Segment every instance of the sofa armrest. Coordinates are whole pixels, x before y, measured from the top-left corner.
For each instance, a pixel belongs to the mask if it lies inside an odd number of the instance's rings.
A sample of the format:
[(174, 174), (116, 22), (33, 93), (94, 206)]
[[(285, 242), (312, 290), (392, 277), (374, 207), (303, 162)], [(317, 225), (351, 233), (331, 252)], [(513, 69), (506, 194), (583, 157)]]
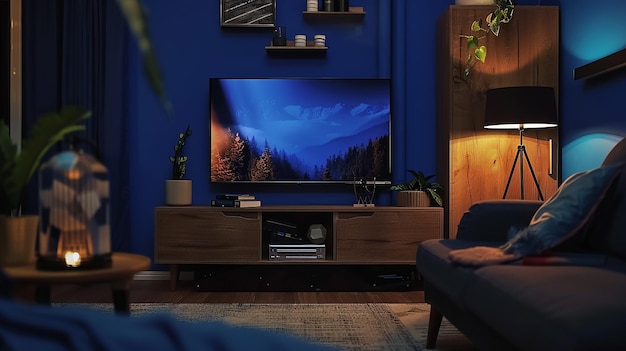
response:
[(542, 201), (526, 200), (504, 200), (493, 200), (481, 201), (473, 204), (463, 215), (459, 223), (456, 239), (478, 241), (489, 241), (506, 242), (508, 239), (507, 235), (513, 226), (519, 230), (528, 226), (532, 217), (537, 210), (543, 203)]

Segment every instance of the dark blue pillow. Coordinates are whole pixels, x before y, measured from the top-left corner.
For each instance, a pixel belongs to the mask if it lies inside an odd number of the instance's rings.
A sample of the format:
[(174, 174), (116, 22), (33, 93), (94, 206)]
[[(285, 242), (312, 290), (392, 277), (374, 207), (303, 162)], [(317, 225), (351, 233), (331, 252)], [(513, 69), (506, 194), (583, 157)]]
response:
[(556, 246), (579, 232), (591, 217), (622, 169), (623, 163), (619, 162), (607, 165), (593, 170), (577, 173), (567, 178), (552, 197), (543, 204), (535, 213), (528, 227), (521, 230), (500, 248), (507, 254), (512, 254), (516, 256), (536, 255)]

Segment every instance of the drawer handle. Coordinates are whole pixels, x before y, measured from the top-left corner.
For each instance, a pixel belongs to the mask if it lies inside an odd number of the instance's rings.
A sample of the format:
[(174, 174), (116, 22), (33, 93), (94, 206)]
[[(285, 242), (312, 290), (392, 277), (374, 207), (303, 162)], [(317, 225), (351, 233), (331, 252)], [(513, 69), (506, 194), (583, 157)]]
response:
[(347, 220), (357, 218), (368, 217), (372, 217), (376, 213), (372, 212), (360, 212), (358, 213), (340, 213), (338, 217), (338, 219), (343, 220)]
[(224, 211), (223, 210), (222, 215), (226, 217), (237, 217), (247, 219), (254, 220), (258, 219), (258, 213), (254, 212), (240, 212)]

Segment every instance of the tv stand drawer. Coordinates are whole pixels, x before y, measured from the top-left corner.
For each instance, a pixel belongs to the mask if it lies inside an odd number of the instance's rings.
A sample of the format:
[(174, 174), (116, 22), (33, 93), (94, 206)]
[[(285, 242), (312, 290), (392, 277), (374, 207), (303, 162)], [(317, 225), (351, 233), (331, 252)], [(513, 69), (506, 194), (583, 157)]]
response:
[(155, 263), (199, 264), (206, 263), (256, 261), (260, 260), (260, 232), (261, 222), (260, 213), (247, 211), (223, 211), (197, 207), (161, 207), (155, 211)]

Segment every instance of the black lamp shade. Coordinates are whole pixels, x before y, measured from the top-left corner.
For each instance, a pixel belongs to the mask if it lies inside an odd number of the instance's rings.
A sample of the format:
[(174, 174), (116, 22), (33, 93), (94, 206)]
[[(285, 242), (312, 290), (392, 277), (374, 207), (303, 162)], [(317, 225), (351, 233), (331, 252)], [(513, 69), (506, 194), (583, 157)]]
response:
[(558, 122), (554, 89), (550, 87), (532, 86), (524, 86), (522, 87), (510, 87), (491, 89), (486, 92), (486, 102), (484, 128), (493, 129), (516, 129), (556, 127)]

